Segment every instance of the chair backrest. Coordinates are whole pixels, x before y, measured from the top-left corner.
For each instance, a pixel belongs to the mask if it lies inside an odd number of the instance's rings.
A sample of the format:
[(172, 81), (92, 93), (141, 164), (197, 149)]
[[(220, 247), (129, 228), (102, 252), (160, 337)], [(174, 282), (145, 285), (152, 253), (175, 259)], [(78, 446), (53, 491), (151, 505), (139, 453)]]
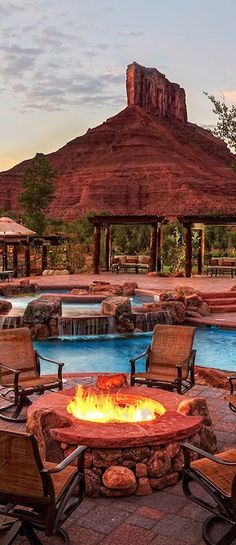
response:
[(51, 478), (46, 470), (42, 471), (44, 468), (40, 457), (36, 438), (31, 434), (1, 430), (0, 433), (0, 500), (9, 496), (19, 496), (19, 504), (27, 504), (31, 501), (46, 499), (46, 495), (51, 495), (54, 499), (54, 490)]
[[(165, 372), (165, 368), (169, 367), (167, 374), (171, 374), (171, 367), (173, 370), (173, 374), (175, 374), (175, 367), (190, 356), (192, 350), (194, 335), (196, 329), (195, 327), (161, 324), (157, 324), (154, 329), (151, 346), (151, 350), (149, 360), (149, 365), (148, 372)], [(188, 374), (188, 365), (182, 367), (182, 374), (183, 378), (187, 378)]]
[[(28, 328), (18, 328), (14, 329), (0, 330), (0, 363), (15, 369), (22, 369), (25, 371), (21, 373), (20, 378), (32, 378), (38, 375), (35, 352), (33, 347), (31, 333)], [(13, 374), (1, 368), (0, 369), (0, 383), (4, 385), (9, 383), (9, 378), (12, 383)]]

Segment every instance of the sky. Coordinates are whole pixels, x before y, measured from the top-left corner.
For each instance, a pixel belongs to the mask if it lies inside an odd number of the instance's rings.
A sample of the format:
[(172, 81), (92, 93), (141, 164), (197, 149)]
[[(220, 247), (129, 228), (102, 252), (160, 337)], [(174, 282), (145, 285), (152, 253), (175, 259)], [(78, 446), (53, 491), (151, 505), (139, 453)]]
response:
[(202, 91), (207, 91), (225, 99), (228, 104), (236, 103), (236, 34), (235, 30), (236, 10), (236, 0), (118, 0), (0, 0), (0, 171), (5, 170), (25, 159), (32, 157), (38, 152), (48, 153), (56, 150), (71, 140), (115, 114), (126, 106), (125, 77), (126, 65), (135, 61), (147, 67), (156, 67), (172, 81), (179, 83), (186, 90), (189, 121), (211, 127), (215, 122), (215, 117), (211, 110), (211, 104)]

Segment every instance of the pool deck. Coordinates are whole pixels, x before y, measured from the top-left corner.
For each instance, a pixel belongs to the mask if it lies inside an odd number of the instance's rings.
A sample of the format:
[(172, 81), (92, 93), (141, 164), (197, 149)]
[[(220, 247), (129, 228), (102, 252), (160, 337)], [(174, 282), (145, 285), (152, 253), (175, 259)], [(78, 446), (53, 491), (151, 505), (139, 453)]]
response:
[[(208, 513), (200, 507), (187, 500), (182, 491), (182, 485), (180, 480), (176, 485), (154, 493), (150, 496), (115, 498), (86, 498), (81, 505), (69, 519), (65, 525), (71, 538), (71, 545), (136, 545), (140, 543), (144, 545), (205, 545), (201, 537), (202, 523), (207, 517)], [(235, 416), (229, 409), (228, 404), (224, 398), (226, 391), (202, 386), (196, 386), (188, 393), (188, 397), (205, 397), (207, 401), (217, 437), (219, 451), (236, 445), (236, 435)], [(24, 430), (24, 426), (6, 423), (0, 420), (0, 428), (10, 428), (19, 431)], [(67, 387), (71, 387), (79, 382), (84, 383), (85, 379), (76, 378), (68, 380)], [(59, 540), (56, 538), (44, 539), (45, 545), (59, 545)], [(21, 538), (16, 541), (14, 545), (26, 545), (26, 541)], [(88, 384), (90, 379), (88, 378), (85, 383)], [(236, 540), (231, 544), (236, 545)]]

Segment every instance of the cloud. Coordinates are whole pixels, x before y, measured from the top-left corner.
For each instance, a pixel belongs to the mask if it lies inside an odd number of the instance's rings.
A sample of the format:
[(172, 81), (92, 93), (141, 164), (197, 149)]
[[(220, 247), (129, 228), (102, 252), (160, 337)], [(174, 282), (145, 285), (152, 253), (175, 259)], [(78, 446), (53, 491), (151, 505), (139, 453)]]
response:
[(4, 54), (1, 63), (1, 71), (3, 75), (8, 76), (12, 76), (17, 77), (22, 76), (26, 72), (32, 69), (36, 61), (36, 58), (43, 53), (43, 49), (39, 48), (25, 48), (21, 47), (16, 44), (10, 45), (5, 44), (0, 46), (0, 51)]
[(222, 93), (224, 99), (229, 102), (232, 103), (236, 104), (236, 90), (224, 90)]
[(0, 2), (0, 16), (10, 16), (14, 15), (15, 12), (20, 12), (24, 10), (24, 5), (18, 5), (13, 2), (8, 2), (4, 0), (3, 0), (1, 1)]
[[(24, 101), (23, 111), (44, 109), (45, 110), (56, 110), (67, 109), (76, 104), (90, 105), (92, 104), (101, 105), (107, 101), (114, 104), (121, 103), (121, 86), (124, 82), (124, 74), (111, 73), (102, 73), (94, 76), (82, 71), (75, 73), (71, 76), (66, 75), (56, 76), (52, 73), (42, 74), (38, 73), (37, 78), (33, 84), (27, 90), (23, 89)], [(21, 89), (18, 87), (19, 94)]]

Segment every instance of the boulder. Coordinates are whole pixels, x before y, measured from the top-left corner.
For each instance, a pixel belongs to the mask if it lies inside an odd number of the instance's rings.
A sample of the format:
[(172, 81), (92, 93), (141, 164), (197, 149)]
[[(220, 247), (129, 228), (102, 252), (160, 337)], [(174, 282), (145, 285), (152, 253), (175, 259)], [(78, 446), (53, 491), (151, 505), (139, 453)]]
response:
[(188, 306), (192, 306), (196, 307), (199, 306), (203, 303), (203, 299), (197, 293), (193, 293), (193, 294), (186, 295), (185, 297), (187, 304), (187, 308)]
[(84, 295), (88, 294), (88, 290), (84, 289), (81, 289), (75, 288), (73, 289), (72, 289), (70, 293), (73, 295)]
[(211, 314), (211, 310), (209, 306), (206, 302), (203, 302), (202, 304), (197, 307), (197, 310), (202, 317), (207, 316)]
[(159, 449), (155, 450), (153, 454), (149, 460), (148, 459), (147, 464), (148, 476), (154, 478), (159, 478), (165, 475), (170, 472), (171, 468), (171, 457), (165, 448), (160, 447)]
[(107, 315), (114, 316), (116, 323), (118, 331), (127, 331), (125, 330), (132, 331), (134, 328), (131, 307), (130, 299), (126, 297), (109, 297), (102, 301), (101, 308), (101, 314)]
[(173, 323), (177, 323), (177, 324), (181, 323), (185, 321), (185, 306), (182, 302), (169, 300), (171, 301), (166, 301), (161, 303), (161, 308), (165, 310), (168, 310), (171, 316), (172, 320)]
[(145, 459), (149, 456), (150, 451), (149, 447), (131, 447), (129, 448), (123, 449), (123, 458), (126, 459), (132, 460), (136, 462), (139, 462)]
[(0, 300), (0, 314), (6, 314), (11, 310), (12, 306), (11, 302), (6, 300)]
[(150, 495), (152, 494), (152, 489), (149, 478), (145, 477), (139, 477), (137, 481), (137, 487), (135, 493), (135, 495), (139, 496)]
[(147, 467), (145, 463), (139, 462), (136, 465), (136, 477), (147, 477)]
[(89, 468), (90, 469), (85, 469), (85, 492), (87, 496), (94, 497), (98, 496), (100, 491), (101, 480), (99, 474), (98, 474), (91, 469)]
[(115, 449), (109, 448), (111, 449), (94, 449), (93, 452), (93, 466), (102, 468), (106, 468), (110, 466), (115, 463), (117, 465), (121, 463), (122, 463), (122, 450), (120, 449)]
[(106, 375), (102, 375), (97, 377), (96, 382), (96, 388), (101, 389), (108, 390), (121, 387), (122, 386), (127, 383), (127, 378), (125, 374), (121, 374)]
[(139, 288), (136, 282), (127, 282), (123, 284), (123, 292), (124, 296), (131, 296), (135, 295), (135, 289)]
[(121, 466), (110, 466), (104, 473), (102, 477), (103, 484), (110, 489), (128, 489), (132, 487), (136, 484), (135, 474), (128, 468)]
[(179, 473), (177, 472), (172, 472), (174, 473), (170, 473), (160, 478), (151, 478), (150, 480), (150, 484), (153, 489), (161, 490), (162, 489), (168, 486), (171, 486), (177, 483), (179, 477)]
[(26, 324), (47, 323), (51, 317), (57, 317), (62, 315), (62, 306), (61, 299), (57, 297), (44, 295), (28, 303), (24, 313), (23, 319)]

